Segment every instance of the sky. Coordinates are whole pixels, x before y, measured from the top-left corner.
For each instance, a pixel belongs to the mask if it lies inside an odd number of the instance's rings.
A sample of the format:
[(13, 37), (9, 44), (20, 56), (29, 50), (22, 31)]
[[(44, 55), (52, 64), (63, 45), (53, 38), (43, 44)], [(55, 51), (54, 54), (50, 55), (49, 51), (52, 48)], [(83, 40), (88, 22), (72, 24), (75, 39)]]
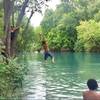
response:
[[(31, 19), (31, 22), (32, 26), (36, 27), (39, 26), (41, 21), (42, 21), (43, 17), (43, 15), (39, 14), (41, 13), (36, 12)], [(49, 6), (50, 9), (51, 7), (54, 11), (56, 9), (56, 5), (60, 4), (60, 0), (52, 0), (46, 4), (50, 5)]]

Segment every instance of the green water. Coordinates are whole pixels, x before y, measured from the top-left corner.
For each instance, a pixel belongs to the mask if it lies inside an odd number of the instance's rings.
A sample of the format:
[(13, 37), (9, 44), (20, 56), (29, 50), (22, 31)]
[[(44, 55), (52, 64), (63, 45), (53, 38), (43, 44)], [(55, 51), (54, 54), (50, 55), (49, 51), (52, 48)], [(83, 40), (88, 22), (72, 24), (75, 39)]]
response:
[(82, 100), (82, 92), (87, 89), (86, 83), (87, 79), (91, 78), (95, 78), (100, 84), (100, 54), (98, 53), (55, 53), (55, 64), (52, 64), (50, 60), (50, 59), (45, 63), (42, 58), (42, 55), (40, 54), (28, 54), (26, 55), (27, 61), (27, 65), (29, 69), (28, 75), (25, 78), (24, 84), (23, 86), (22, 99), (25, 100)]

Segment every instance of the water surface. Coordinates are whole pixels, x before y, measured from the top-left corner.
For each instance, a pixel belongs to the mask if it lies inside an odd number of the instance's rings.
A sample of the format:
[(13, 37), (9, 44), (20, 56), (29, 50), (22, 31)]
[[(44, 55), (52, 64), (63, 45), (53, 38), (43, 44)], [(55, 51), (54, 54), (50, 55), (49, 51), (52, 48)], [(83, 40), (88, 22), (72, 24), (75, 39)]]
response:
[(47, 62), (44, 62), (43, 60), (43, 56), (40, 54), (31, 54), (27, 53), (25, 57), (27, 58), (27, 63), (26, 63), (29, 69), (28, 75), (26, 75), (23, 87), (22, 98), (24, 100), (82, 100), (82, 92), (87, 89), (86, 82), (89, 78), (95, 78), (100, 84), (100, 54), (98, 53), (55, 53), (55, 64), (52, 64), (49, 58)]

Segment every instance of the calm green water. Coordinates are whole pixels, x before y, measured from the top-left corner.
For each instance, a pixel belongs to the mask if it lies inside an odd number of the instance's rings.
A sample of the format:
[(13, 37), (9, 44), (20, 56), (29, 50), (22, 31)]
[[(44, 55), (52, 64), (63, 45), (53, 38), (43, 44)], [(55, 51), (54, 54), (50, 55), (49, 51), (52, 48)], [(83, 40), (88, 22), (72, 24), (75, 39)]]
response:
[(52, 64), (50, 60), (49, 59), (46, 63), (44, 62), (41, 54), (26, 54), (27, 62), (28, 63), (26, 63), (29, 69), (29, 73), (28, 74), (25, 78), (25, 81), (23, 86), (22, 99), (25, 100), (82, 100), (82, 92), (87, 89), (86, 84), (87, 79), (91, 78), (95, 78), (100, 84), (100, 54), (98, 53), (55, 53), (55, 64)]

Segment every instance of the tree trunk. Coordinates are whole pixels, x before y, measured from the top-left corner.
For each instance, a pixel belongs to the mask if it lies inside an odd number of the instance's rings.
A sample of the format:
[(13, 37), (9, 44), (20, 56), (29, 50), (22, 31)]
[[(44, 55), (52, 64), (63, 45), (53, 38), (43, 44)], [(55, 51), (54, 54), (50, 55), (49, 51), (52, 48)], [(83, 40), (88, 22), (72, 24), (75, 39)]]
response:
[(32, 10), (29, 18), (28, 19), (27, 23), (23, 32), (23, 33), (27, 31), (30, 21), (34, 13), (34, 11)]
[(25, 11), (28, 4), (29, 0), (25, 0), (25, 2), (24, 2), (21, 10), (17, 20), (16, 26), (20, 26), (20, 25), (25, 14)]
[(14, 18), (15, 20), (14, 12), (13, 10), (12, 15), (12, 24), (13, 28), (15, 25), (15, 21)]
[[(22, 8), (19, 14), (16, 25), (17, 27), (20, 26), (20, 25), (25, 14), (25, 12), (27, 5), (29, 1), (30, 0), (25, 0), (23, 3)], [(12, 56), (14, 56), (16, 52), (15, 49), (16, 51), (16, 47), (17, 35), (19, 32), (19, 30), (17, 30), (14, 37), (13, 38), (11, 42), (11, 48)]]
[(10, 19), (13, 9), (12, 9), (14, 5), (14, 1), (9, 0), (5, 0), (3, 1), (4, 9), (4, 32), (6, 36), (5, 42), (6, 50), (5, 49), (6, 53), (5, 51), (7, 57), (10, 57), (11, 55), (11, 36), (9, 32), (10, 24)]

